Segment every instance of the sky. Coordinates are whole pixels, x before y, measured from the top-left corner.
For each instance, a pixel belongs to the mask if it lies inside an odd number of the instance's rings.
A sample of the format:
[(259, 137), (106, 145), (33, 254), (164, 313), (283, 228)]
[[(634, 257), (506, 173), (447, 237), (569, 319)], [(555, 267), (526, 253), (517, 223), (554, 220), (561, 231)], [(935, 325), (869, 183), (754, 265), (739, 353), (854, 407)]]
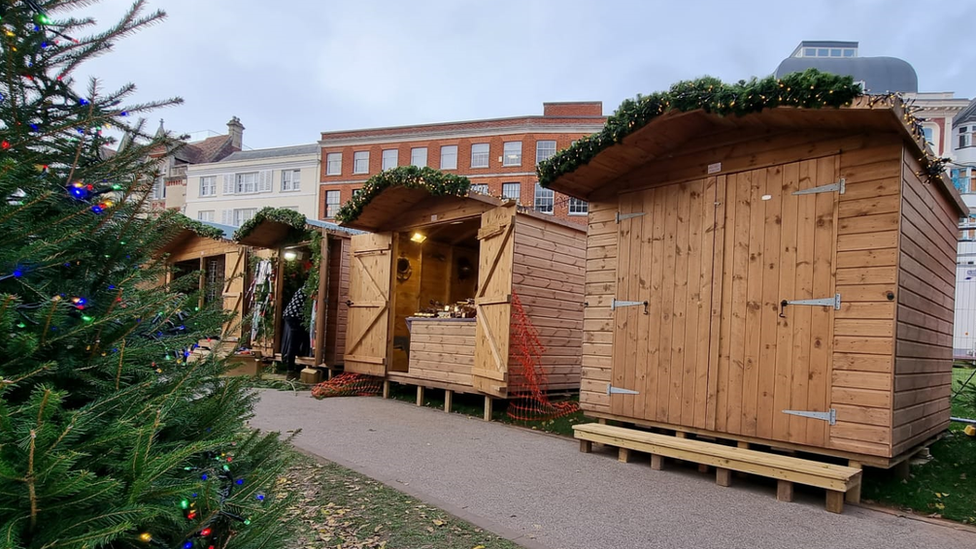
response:
[[(111, 51), (83, 66), (76, 76), (80, 80), (96, 75), (109, 89), (135, 82), (137, 102), (179, 96), (185, 103), (148, 114), (153, 129), (164, 118), (166, 128), (179, 134), (210, 130), (225, 134), (227, 120), (237, 115), (245, 126), (244, 146), (257, 148), (314, 143), (324, 131), (542, 114), (542, 102), (602, 100), (605, 114), (611, 114), (623, 99), (666, 89), (676, 81), (710, 75), (729, 81), (769, 75), (802, 39), (860, 41), (860, 56), (894, 56), (912, 63), (918, 75), (919, 91), (950, 91), (963, 98), (976, 97), (976, 47), (954, 21), (976, 21), (976, 2), (969, 0), (808, 0), (803, 2), (736, 0), (629, 0), (413, 0), (408, 2), (388, 0), (150, 0), (147, 7), (167, 11), (166, 20), (119, 40)], [(72, 13), (96, 18), (101, 28), (118, 19), (133, 2), (129, 0), (104, 0)]]

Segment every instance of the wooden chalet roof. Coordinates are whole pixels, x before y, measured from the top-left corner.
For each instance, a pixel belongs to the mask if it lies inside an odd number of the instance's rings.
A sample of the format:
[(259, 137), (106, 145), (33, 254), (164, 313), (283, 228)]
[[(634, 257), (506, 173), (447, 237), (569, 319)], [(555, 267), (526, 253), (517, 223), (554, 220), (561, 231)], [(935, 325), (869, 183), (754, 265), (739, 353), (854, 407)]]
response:
[[(850, 106), (837, 108), (814, 108), (775, 107), (742, 116), (721, 116), (700, 110), (683, 112), (671, 111), (655, 118), (614, 145), (600, 152), (586, 164), (559, 176), (548, 187), (574, 197), (586, 199), (595, 191), (649, 162), (748, 139), (757, 139), (791, 131), (832, 131), (863, 134), (879, 133), (898, 134), (912, 151), (920, 157), (934, 157), (923, 140), (914, 136), (905, 122), (905, 111), (901, 100), (879, 101), (869, 96), (856, 98)], [(933, 178), (963, 213), (969, 211), (954, 186), (944, 176)], [(707, 175), (707, 166), (702, 164), (702, 175)]]
[[(383, 190), (368, 203), (356, 219), (342, 224), (344, 226), (371, 232), (378, 232), (402, 228), (415, 224), (417, 213), (422, 210), (429, 210), (433, 212), (457, 212), (457, 210), (469, 210), (472, 215), (477, 215), (506, 203), (501, 199), (473, 192), (464, 197), (446, 195), (442, 196), (433, 196), (425, 189), (400, 186), (393, 186)], [(437, 219), (431, 219), (432, 223)]]
[[(304, 238), (303, 230), (286, 223), (269, 219), (265, 219), (259, 223), (245, 236), (238, 240), (239, 244), (270, 249), (277, 248), (283, 245), (299, 241)], [(347, 238), (360, 233), (359, 231), (348, 229), (332, 223), (316, 220), (306, 219), (306, 228), (320, 231), (324, 234), (329, 234), (341, 237)]]

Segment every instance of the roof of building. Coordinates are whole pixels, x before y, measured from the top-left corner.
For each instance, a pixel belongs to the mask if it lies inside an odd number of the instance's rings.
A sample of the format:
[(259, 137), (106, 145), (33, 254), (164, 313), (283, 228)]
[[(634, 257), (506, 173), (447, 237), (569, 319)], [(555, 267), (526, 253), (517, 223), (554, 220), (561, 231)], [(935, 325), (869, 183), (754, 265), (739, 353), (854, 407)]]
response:
[(180, 148), (176, 154), (176, 158), (191, 164), (207, 163), (218, 161), (239, 150), (238, 148), (233, 146), (232, 137), (228, 135), (218, 135), (200, 141), (188, 143)]
[(200, 221), (202, 224), (213, 227), (220, 230), (224, 232), (224, 238), (228, 240), (233, 240), (233, 235), (237, 228), (233, 226), (222, 224), (206, 221)]
[(960, 124), (973, 121), (976, 121), (976, 99), (973, 99), (965, 109), (956, 115), (953, 119), (953, 125), (954, 127)]
[(863, 57), (841, 58), (803, 57), (789, 57), (781, 62), (774, 73), (777, 79), (794, 72), (801, 72), (810, 68), (814, 68), (822, 72), (852, 76), (854, 80), (864, 82), (869, 93), (910, 92), (914, 93), (918, 91), (918, 79), (914, 68), (906, 61), (892, 57)]
[(235, 152), (220, 160), (225, 162), (251, 160), (263, 159), (311, 154), (318, 154), (320, 150), (318, 143), (262, 149)]

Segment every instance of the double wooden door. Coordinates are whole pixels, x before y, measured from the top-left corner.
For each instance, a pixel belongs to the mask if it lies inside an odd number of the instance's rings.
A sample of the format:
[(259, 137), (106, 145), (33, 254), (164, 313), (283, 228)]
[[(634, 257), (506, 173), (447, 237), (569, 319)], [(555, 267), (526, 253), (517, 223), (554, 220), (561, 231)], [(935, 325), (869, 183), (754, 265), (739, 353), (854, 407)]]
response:
[(620, 195), (617, 292), (614, 308), (614, 344), (611, 388), (611, 409), (617, 415), (732, 434), (821, 446), (828, 435), (829, 421), (783, 411), (822, 413), (829, 412), (831, 335), (836, 301), (834, 260), (837, 201), (839, 192), (837, 156), (661, 186)]

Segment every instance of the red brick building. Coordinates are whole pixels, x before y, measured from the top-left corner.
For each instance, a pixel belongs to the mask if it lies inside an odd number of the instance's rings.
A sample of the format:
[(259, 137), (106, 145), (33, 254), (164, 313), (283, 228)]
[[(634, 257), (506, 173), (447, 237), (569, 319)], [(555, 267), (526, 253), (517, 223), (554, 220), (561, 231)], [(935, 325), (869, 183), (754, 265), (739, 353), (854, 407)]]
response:
[(602, 112), (602, 102), (572, 102), (568, 103), (544, 103), (542, 116), (534, 116), (343, 131), (323, 132), (319, 143), (322, 148), (320, 202), (320, 219), (331, 219), (340, 205), (352, 197), (368, 178), (385, 169), (409, 165), (425, 166), (468, 177), (474, 189), (492, 195), (516, 198), (526, 207), (586, 225), (587, 203), (538, 187), (535, 171), (537, 163), (569, 145), (575, 140), (601, 130), (606, 120)]

